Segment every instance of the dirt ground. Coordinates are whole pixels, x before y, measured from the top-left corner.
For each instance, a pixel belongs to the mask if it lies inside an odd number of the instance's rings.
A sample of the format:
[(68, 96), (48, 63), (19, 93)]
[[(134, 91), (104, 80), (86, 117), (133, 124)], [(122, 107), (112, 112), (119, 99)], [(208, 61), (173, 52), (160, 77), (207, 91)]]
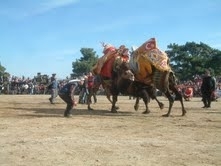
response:
[(3, 166), (64, 166), (145, 166), (221, 166), (221, 100), (212, 103), (212, 108), (203, 110), (201, 98), (194, 98), (190, 101), (184, 101), (187, 112), (185, 117), (181, 117), (181, 108), (179, 102), (175, 102), (170, 118), (162, 117), (167, 111), (168, 107), (168, 101), (163, 97), (158, 98), (166, 105), (164, 109), (160, 110), (155, 101), (151, 101), (150, 105), (151, 113), (147, 115), (141, 114), (144, 109), (144, 105), (141, 101), (139, 111), (133, 111), (134, 101), (125, 96), (120, 96), (118, 106), (120, 106), (119, 113), (114, 114), (110, 113), (111, 105), (104, 96), (98, 96), (98, 103), (92, 105), (94, 111), (88, 111), (86, 105), (78, 104), (73, 113), (73, 117), (69, 118), (63, 118), (63, 112), (66, 104), (58, 97), (54, 106), (48, 102), (49, 95), (0, 95), (0, 165)]

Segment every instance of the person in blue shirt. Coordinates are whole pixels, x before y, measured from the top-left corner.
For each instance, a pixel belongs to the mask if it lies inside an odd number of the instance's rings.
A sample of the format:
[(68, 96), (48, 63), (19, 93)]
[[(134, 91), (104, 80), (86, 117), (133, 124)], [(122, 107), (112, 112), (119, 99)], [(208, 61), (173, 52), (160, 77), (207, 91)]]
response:
[(74, 98), (74, 93), (76, 86), (77, 86), (75, 82), (70, 82), (66, 84), (60, 89), (58, 94), (61, 99), (67, 104), (66, 108), (64, 112), (64, 117), (71, 117), (71, 111), (74, 106), (76, 106), (76, 102)]

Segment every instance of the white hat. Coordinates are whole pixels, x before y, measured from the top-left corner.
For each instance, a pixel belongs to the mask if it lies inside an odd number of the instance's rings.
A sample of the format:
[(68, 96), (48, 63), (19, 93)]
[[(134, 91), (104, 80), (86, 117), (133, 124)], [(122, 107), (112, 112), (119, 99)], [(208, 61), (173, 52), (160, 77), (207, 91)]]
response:
[(104, 48), (103, 51), (103, 53), (105, 53), (109, 50), (115, 50), (116, 49), (113, 45), (102, 42), (101, 43)]

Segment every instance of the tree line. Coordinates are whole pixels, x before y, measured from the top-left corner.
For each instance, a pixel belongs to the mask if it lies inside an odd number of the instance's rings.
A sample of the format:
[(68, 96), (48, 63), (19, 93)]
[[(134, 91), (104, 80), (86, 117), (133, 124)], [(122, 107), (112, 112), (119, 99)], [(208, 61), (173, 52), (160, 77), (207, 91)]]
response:
[(203, 43), (188, 42), (184, 45), (182, 45), (172, 44), (168, 45), (168, 50), (165, 52), (167, 53), (170, 60), (170, 64), (176, 75), (180, 80), (191, 80), (193, 75), (201, 75), (205, 73), (205, 69), (209, 69), (210, 70), (212, 75), (215, 76), (221, 76), (221, 51), (217, 49), (214, 49), (207, 45)]

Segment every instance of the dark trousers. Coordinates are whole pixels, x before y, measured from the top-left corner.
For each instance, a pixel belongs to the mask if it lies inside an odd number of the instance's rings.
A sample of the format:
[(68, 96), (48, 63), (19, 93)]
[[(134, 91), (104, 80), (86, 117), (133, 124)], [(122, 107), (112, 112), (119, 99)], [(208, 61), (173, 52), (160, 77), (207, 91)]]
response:
[(203, 93), (202, 96), (202, 100), (204, 104), (204, 107), (210, 107), (211, 105), (211, 93), (207, 92), (209, 93)]
[(73, 102), (71, 96), (70, 96), (66, 94), (59, 94), (60, 98), (67, 104), (64, 114), (64, 116), (70, 115), (71, 113), (71, 111), (73, 107)]
[(92, 102), (91, 97), (93, 96), (94, 101), (96, 104), (97, 100), (96, 93), (94, 88), (89, 88), (88, 91), (87, 95), (88, 95), (87, 103), (90, 102), (91, 103)]

